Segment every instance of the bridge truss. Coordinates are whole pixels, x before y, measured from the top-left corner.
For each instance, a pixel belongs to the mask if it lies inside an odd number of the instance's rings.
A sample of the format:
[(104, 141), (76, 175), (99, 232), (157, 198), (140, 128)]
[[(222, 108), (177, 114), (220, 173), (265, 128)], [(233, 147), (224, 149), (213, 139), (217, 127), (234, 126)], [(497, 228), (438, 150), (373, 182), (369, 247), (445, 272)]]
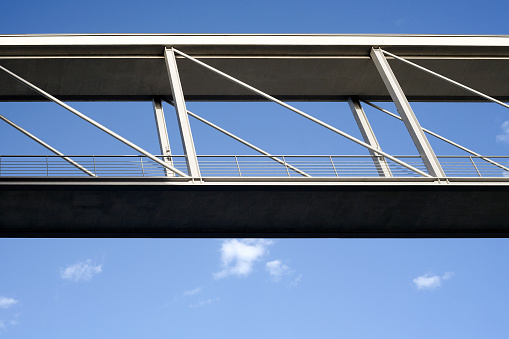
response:
[[(509, 36), (287, 35), (40, 35), (36, 36), (0, 36), (0, 101), (51, 101), (125, 144), (135, 152), (131, 155), (67, 155), (0, 113), (0, 119), (47, 149), (52, 155), (0, 155), (0, 234), (4, 236), (37, 236), (214, 237), (237, 236), (333, 237), (451, 237), (508, 236), (504, 213), (509, 199), (509, 156), (481, 154), (420, 125), (410, 102), (491, 102), (508, 109), (509, 91)], [(365, 154), (345, 155), (274, 154), (189, 110), (187, 104), (194, 101), (267, 101), (272, 102), (362, 147)], [(161, 154), (153, 154), (73, 107), (72, 101), (152, 101)], [(419, 156), (399, 156), (387, 153), (381, 146), (365, 112), (364, 107), (371, 107), (403, 122)], [(258, 155), (200, 155), (196, 153), (189, 116), (254, 150)], [(296, 107), (294, 101), (347, 101), (362, 137), (358, 138)], [(163, 105), (170, 104), (175, 108), (184, 154), (172, 155)], [(428, 139), (430, 135), (462, 151), (465, 155), (436, 155)], [(375, 103), (392, 100), (398, 112), (392, 112)]]

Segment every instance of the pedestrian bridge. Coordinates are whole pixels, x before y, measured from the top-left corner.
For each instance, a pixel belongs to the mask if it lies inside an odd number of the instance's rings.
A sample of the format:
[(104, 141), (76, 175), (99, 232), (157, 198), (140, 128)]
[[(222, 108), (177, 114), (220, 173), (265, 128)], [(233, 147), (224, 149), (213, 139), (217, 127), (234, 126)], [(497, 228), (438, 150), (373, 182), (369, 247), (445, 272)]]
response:
[[(484, 102), (508, 108), (509, 90), (509, 36), (305, 35), (27, 35), (23, 36), (0, 36), (0, 100), (6, 102), (51, 101), (133, 149), (130, 155), (66, 154), (0, 112), (3, 128), (14, 128), (47, 149), (47, 154), (0, 154), (0, 236), (9, 237), (508, 237), (509, 229), (505, 214), (509, 203), (509, 156), (490, 154), (468, 148), (421, 125), (412, 107), (412, 102)], [(272, 102), (359, 146), (365, 151), (361, 154), (274, 154), (189, 110), (185, 104), (195, 101)], [(150, 152), (72, 106), (74, 101), (152, 101), (160, 150), (158, 155)], [(379, 142), (365, 112), (367, 106), (398, 120), (406, 129), (418, 155), (389, 154)], [(196, 153), (189, 116), (253, 150), (257, 154), (201, 155)], [(292, 105), (293, 101), (347, 101), (362, 138), (358, 138)], [(163, 103), (172, 105), (175, 109), (184, 155), (171, 152)], [(430, 135), (460, 151), (462, 155), (438, 155), (427, 140)], [(397, 108), (393, 113), (376, 103), (392, 101)]]

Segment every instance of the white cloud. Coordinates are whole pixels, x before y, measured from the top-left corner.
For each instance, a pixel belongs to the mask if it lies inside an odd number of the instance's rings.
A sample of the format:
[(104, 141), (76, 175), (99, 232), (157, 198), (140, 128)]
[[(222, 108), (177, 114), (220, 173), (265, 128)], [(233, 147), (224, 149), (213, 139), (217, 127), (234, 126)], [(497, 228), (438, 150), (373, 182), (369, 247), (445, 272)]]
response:
[(300, 283), (300, 282), (302, 278), (302, 274), (300, 274), (291, 282), (290, 286), (293, 286), (291, 287), (295, 286)]
[(70, 265), (61, 272), (61, 278), (65, 280), (69, 280), (77, 282), (80, 281), (87, 281), (91, 280), (93, 276), (102, 272), (102, 265), (96, 265), (92, 264), (91, 260), (87, 259), (86, 261), (77, 263), (73, 265)]
[(192, 308), (196, 308), (204, 306), (210, 304), (219, 300), (220, 300), (220, 298), (216, 298), (214, 299), (210, 298), (205, 300), (198, 302), (200, 303), (190, 305), (187, 307)]
[(4, 296), (0, 296), (0, 308), (4, 308), (5, 309), (10, 307), (18, 303), (18, 301), (14, 299), (5, 297)]
[(441, 284), (441, 277), (435, 275), (433, 276), (426, 274), (427, 275), (420, 276), (412, 280), (418, 289), (433, 289), (439, 287)]
[(503, 122), (501, 126), (503, 133), (496, 136), (496, 141), (499, 142), (509, 143), (509, 120), (504, 122)]
[(455, 274), (452, 272), (446, 272), (443, 276), (427, 274), (418, 277), (413, 279), (413, 281), (417, 289), (428, 290), (432, 290), (437, 288), (441, 286), (443, 281), (448, 280)]
[(200, 292), (202, 289), (203, 288), (200, 287), (190, 290), (184, 292), (183, 295), (186, 296), (191, 296), (196, 294)]
[(243, 239), (241, 240), (233, 239), (223, 241), (221, 248), (221, 257), (223, 269), (219, 272), (215, 273), (214, 276), (217, 280), (231, 275), (238, 276), (246, 276), (252, 272), (254, 263), (257, 261), (268, 252), (268, 246), (272, 244), (272, 241), (263, 239)]
[(281, 260), (275, 260), (266, 263), (266, 270), (276, 282), (281, 280), (281, 277), (286, 274), (290, 273), (290, 269), (287, 265), (283, 264)]

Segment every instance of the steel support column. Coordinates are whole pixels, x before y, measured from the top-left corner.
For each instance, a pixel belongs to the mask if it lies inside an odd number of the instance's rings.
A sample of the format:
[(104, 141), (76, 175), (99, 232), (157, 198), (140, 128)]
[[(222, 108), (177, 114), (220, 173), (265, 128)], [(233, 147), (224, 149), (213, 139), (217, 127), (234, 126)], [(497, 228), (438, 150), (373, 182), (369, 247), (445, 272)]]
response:
[[(355, 100), (350, 97), (348, 99), (348, 103), (358, 126), (365, 142), (370, 145), (381, 150), (381, 148), (377, 140), (366, 115), (359, 101), (355, 99)], [(386, 160), (383, 156), (376, 152), (368, 148), (370, 154), (373, 158), (373, 161), (378, 172), (380, 177), (392, 177), (392, 174)]]
[[(156, 123), (157, 130), (161, 153), (163, 156), (163, 161), (167, 163), (171, 166), (173, 166), (173, 162), (171, 156), (171, 150), (168, 135), (161, 99), (154, 98), (152, 102), (153, 106)], [(166, 176), (175, 176), (175, 173), (165, 168)]]
[(186, 158), (188, 173), (191, 177), (200, 177), (200, 172), (196, 153), (193, 140), (186, 107), (178, 70), (174, 50), (172, 49), (165, 49), (165, 58), (173, 96), (174, 105), (176, 110), (183, 147)]
[(445, 174), (418, 121), (402, 89), (381, 49), (372, 47), (370, 55), (384, 83), (387, 88), (392, 99), (396, 106), (398, 111), (404, 122), (417, 149), (430, 175), (436, 177), (444, 177)]

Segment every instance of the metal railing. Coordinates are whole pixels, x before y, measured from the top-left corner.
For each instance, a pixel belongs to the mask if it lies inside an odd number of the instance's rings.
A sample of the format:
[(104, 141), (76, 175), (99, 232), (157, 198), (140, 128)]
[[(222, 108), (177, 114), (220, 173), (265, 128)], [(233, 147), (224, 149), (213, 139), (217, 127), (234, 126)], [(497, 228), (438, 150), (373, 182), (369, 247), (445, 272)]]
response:
[[(198, 156), (201, 175), (205, 177), (303, 177), (296, 169), (304, 172), (313, 177), (380, 177), (372, 156), (344, 155), (271, 155), (271, 157), (263, 155), (205, 155)], [(143, 155), (116, 155), (76, 156), (66, 155), (99, 177), (166, 177), (166, 171), (164, 167)], [(87, 177), (85, 173), (69, 163), (62, 156), (52, 155), (38, 156), (2, 155), (0, 159), (0, 177), (31, 177), (50, 176), (73, 177)], [(509, 177), (509, 172), (486, 161), (481, 156), (438, 156), (447, 177)], [(418, 174), (390, 160), (385, 158), (394, 177), (420, 177)], [(425, 172), (425, 165), (419, 156), (398, 156), (396, 157)], [(187, 173), (185, 156), (171, 156), (173, 166), (182, 172)], [(509, 156), (494, 156), (490, 158), (501, 164), (509, 165)], [(274, 161), (274, 157), (278, 158), (281, 162)]]

